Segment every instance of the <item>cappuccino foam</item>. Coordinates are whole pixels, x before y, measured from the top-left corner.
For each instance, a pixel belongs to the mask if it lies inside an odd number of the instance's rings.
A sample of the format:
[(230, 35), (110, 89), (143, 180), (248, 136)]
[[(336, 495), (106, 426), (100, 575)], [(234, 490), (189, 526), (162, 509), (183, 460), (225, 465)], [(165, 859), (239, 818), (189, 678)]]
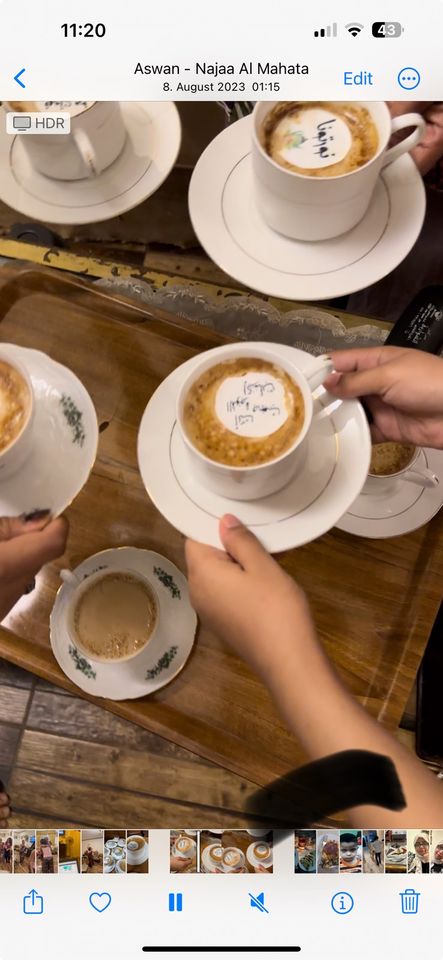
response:
[(31, 404), (31, 399), (28, 385), (23, 377), (15, 367), (4, 360), (0, 360), (0, 452), (6, 450), (17, 438), (25, 426), (29, 416)]
[(305, 415), (303, 395), (299, 387), (283, 369), (269, 361), (252, 357), (246, 357), (219, 362), (201, 374), (190, 387), (184, 401), (183, 420), (186, 433), (193, 445), (205, 456), (213, 461), (235, 467), (244, 467), (258, 465), (278, 458), (294, 444), (303, 427)]
[(356, 104), (333, 102), (280, 102), (268, 113), (263, 122), (261, 132), (261, 142), (268, 155), (283, 168), (309, 177), (334, 177), (353, 172), (366, 164), (375, 156), (379, 144), (378, 131), (370, 113), (366, 108)]

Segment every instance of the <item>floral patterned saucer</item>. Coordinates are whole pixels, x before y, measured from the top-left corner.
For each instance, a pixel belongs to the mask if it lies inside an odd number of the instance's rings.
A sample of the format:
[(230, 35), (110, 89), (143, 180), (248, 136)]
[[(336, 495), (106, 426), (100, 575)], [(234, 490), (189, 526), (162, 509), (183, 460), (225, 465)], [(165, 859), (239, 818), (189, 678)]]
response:
[(31, 452), (20, 469), (10, 477), (3, 480), (0, 486), (0, 516), (13, 516), (48, 508), (55, 517), (64, 511), (84, 486), (95, 462), (98, 442), (98, 427), (95, 409), (88, 392), (74, 373), (42, 352), (2, 342), (2, 355), (10, 356), (12, 363), (15, 357), (26, 369), (32, 381), (35, 400), (35, 415), (33, 427), (33, 444)]
[(156, 552), (130, 547), (121, 547), (100, 552), (90, 557), (77, 566), (73, 572), (82, 579), (100, 570), (131, 570), (143, 574), (151, 583), (159, 601), (159, 622), (152, 640), (138, 656), (128, 661), (117, 663), (105, 663), (87, 659), (70, 641), (66, 623), (68, 601), (74, 588), (66, 583), (59, 589), (50, 619), (50, 637), (52, 649), (59, 666), (72, 682), (89, 694), (114, 700), (133, 699), (152, 694), (170, 682), (183, 668), (191, 652), (194, 643), (197, 623), (197, 617), (191, 606), (186, 578), (177, 567), (166, 558)]

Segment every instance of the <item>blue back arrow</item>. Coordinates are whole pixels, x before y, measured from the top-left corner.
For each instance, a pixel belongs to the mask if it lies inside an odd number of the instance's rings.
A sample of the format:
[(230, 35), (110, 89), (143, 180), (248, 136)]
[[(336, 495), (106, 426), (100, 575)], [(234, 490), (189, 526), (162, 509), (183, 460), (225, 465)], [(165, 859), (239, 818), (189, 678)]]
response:
[(24, 74), (25, 70), (25, 68), (23, 68), (14, 76), (14, 80), (24, 89), (25, 89), (25, 85), (20, 79), (20, 77)]

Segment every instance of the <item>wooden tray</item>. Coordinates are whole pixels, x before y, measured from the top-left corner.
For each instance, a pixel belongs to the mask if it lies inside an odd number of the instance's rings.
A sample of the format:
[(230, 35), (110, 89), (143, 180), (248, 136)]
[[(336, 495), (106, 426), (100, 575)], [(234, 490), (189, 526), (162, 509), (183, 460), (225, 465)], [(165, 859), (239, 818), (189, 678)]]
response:
[[(67, 513), (72, 527), (64, 560), (46, 567), (40, 576), (29, 613), (12, 612), (7, 629), (0, 627), (0, 656), (84, 697), (60, 671), (49, 647), (48, 617), (59, 585), (58, 571), (62, 566), (75, 565), (89, 555), (110, 546), (132, 545), (162, 552), (184, 570), (183, 538), (160, 515), (147, 497), (137, 468), (136, 445), (138, 426), (147, 401), (162, 379), (188, 357), (225, 341), (211, 330), (135, 305), (92, 288), (85, 283), (49, 272), (12, 267), (0, 292), (1, 339), (42, 350), (71, 368), (80, 377), (95, 402), (101, 430), (98, 458), (88, 483)], [(392, 728), (398, 725), (440, 601), (443, 578), (442, 517), (436, 517), (430, 524), (410, 535), (383, 541), (364, 540), (336, 531), (279, 559), (285, 568), (295, 576), (310, 596), (321, 637), (345, 682), (374, 715)], [(293, 737), (285, 730), (261, 682), (227, 649), (203, 629), (189, 662), (179, 677), (152, 698), (118, 703), (99, 700), (101, 706), (262, 785), (305, 760)], [(314, 684), (315, 677), (300, 677), (300, 682)]]

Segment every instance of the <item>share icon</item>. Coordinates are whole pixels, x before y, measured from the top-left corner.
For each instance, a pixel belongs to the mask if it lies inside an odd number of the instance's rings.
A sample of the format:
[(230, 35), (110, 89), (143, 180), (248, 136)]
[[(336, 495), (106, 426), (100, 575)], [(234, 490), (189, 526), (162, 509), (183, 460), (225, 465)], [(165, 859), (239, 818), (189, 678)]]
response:
[(265, 905), (264, 900), (265, 896), (263, 892), (255, 896), (249, 893), (250, 901), (250, 907), (257, 908), (260, 912), (269, 913), (269, 911)]

